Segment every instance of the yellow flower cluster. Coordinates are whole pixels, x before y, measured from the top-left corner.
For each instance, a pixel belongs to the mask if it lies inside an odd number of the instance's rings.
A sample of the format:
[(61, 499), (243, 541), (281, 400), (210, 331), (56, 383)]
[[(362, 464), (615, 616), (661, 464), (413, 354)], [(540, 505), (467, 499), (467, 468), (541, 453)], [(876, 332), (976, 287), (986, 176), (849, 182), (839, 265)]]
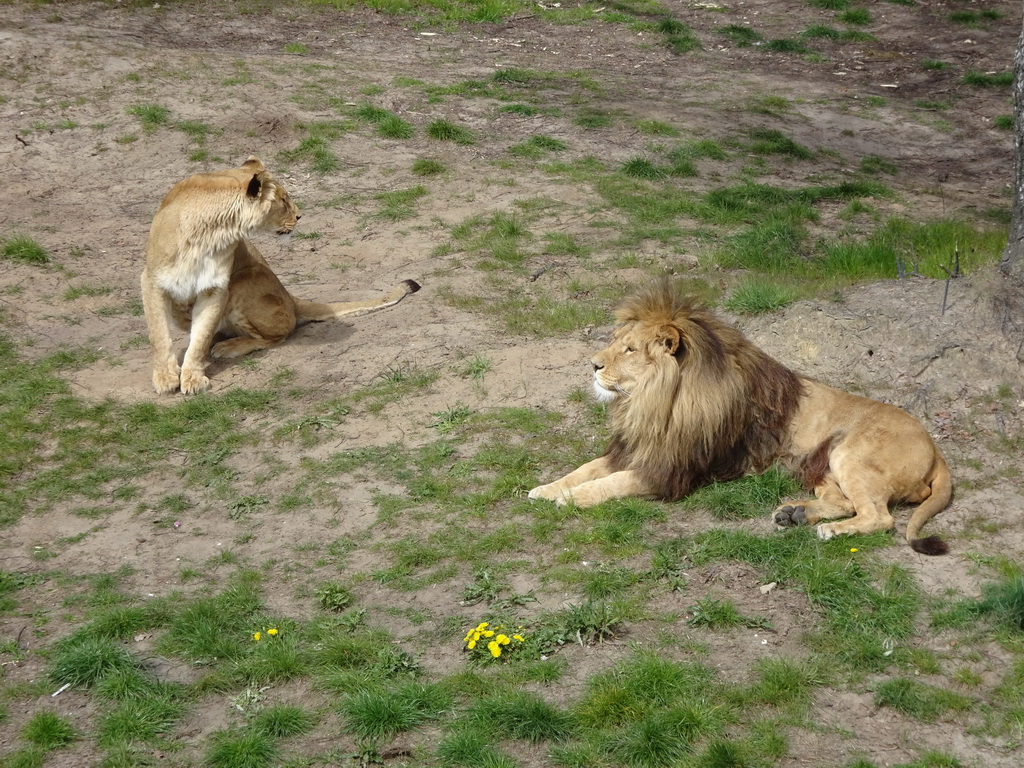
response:
[[(267, 636), (271, 637), (275, 637), (279, 634), (279, 630), (276, 628), (270, 628), (265, 630)], [(263, 636), (263, 632), (258, 631), (253, 633), (253, 637), (254, 641), (259, 642)]]
[(502, 627), (489, 628), (489, 622), (483, 622), (469, 630), (463, 640), (468, 650), (472, 651), (480, 644), (486, 641), (486, 647), (493, 658), (501, 657), (504, 646), (509, 646), (513, 640), (522, 643), (525, 639), (521, 634), (514, 634), (509, 636), (501, 632)]

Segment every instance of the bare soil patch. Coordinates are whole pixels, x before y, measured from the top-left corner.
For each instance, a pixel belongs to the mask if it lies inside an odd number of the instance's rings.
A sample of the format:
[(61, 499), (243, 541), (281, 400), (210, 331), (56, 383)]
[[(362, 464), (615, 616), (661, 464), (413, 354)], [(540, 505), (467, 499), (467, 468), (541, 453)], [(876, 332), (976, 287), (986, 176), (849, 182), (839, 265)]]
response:
[[(211, 365), (214, 393), (279, 385), (304, 392), (296, 408), (360, 390), (411, 363), (442, 372), (436, 383), (378, 412), (355, 412), (313, 443), (244, 449), (230, 459), (242, 493), (285, 493), (302, 461), (399, 441), (414, 447), (434, 440), (436, 414), (462, 402), (479, 411), (509, 406), (565, 410), (569, 393), (589, 383), (588, 361), (607, 326), (555, 337), (510, 334), (480, 313), (453, 308), (444, 293), (478, 293), (489, 277), (457, 254), (439, 253), (451, 227), (475, 215), (512, 210), (517, 201), (547, 197), (560, 203), (547, 228), (588, 239), (596, 195), (534, 168), (504, 166), (508, 148), (540, 133), (567, 141), (571, 157), (623, 161), (642, 152), (651, 138), (636, 131), (636, 119), (668, 121), (686, 136), (719, 138), (769, 123), (806, 146), (828, 150), (814, 168), (838, 176), (867, 155), (882, 158), (898, 169), (884, 180), (898, 191), (879, 211), (921, 218), (959, 214), (976, 221), (1011, 204), (1012, 136), (994, 121), (1009, 112), (1008, 89), (965, 87), (963, 71), (1000, 72), (1009, 68), (1019, 27), (1019, 3), (991, 2), (1004, 18), (974, 29), (949, 23), (950, 3), (874, 3), (873, 43), (814, 42), (818, 59), (735, 46), (716, 31), (726, 24), (751, 24), (770, 38), (795, 38), (811, 23), (833, 24), (834, 13), (790, 0), (752, 0), (716, 14), (710, 5), (671, 1), (663, 4), (695, 30), (704, 49), (682, 56), (671, 54), (657, 35), (614, 24), (554, 25), (531, 14), (491, 26), (427, 27), (412, 19), (358, 11), (316, 13), (300, 5), (253, 13), (199, 5), (126, 9), (106, 4), (2, 5), (0, 77), (0, 237), (28, 233), (48, 249), (59, 269), (3, 262), (0, 301), (5, 329), (31, 359), (65, 348), (93, 350), (97, 360), (69, 374), (74, 393), (91, 402), (169, 402), (152, 393), (138, 282), (149, 223), (159, 201), (174, 182), (194, 172), (237, 165), (252, 153), (261, 157), (304, 209), (300, 230), (321, 237), (256, 243), (293, 294), (322, 301), (369, 298), (410, 277), (424, 288), (391, 310), (351, 322), (305, 325), (281, 348), (254, 356), (255, 363)], [(906, 408), (926, 422), (952, 465), (958, 490), (953, 505), (927, 527), (951, 539), (953, 554), (928, 560), (900, 546), (886, 555), (911, 568), (931, 596), (976, 596), (990, 573), (978, 569), (979, 558), (1024, 558), (1020, 456), (1001, 448), (1024, 430), (1024, 375), (989, 303), (988, 277), (979, 274), (948, 285), (941, 282), (915, 278), (868, 285), (767, 316), (733, 318), (759, 345), (798, 371)], [(248, 521), (229, 514), (230, 502), (209, 502), (168, 527), (167, 515), (123, 505), (98, 524), (73, 512), (75, 504), (37, 510), (1, 534), (4, 571), (89, 575), (132, 567), (128, 583), (138, 597), (197, 588), (180, 582), (182, 562), (205, 563), (228, 548), (245, 563), (280, 562), (283, 547), (365, 537), (341, 575), (376, 568), (374, 543), (430, 531), (422, 522), (378, 526), (374, 494), (400, 491), (370, 480), (338, 486), (338, 501)], [(820, 703), (822, 732), (800, 731), (780, 766), (839, 766), (858, 756), (883, 764), (908, 762), (923, 749), (941, 749), (971, 766), (1017, 768), (1020, 754), (946, 724), (926, 726), (874, 707), (870, 691), (829, 692)], [(727, 678), (743, 679), (752, 659), (774, 652), (798, 654), (807, 601), (797, 592), (759, 593), (756, 575), (739, 568), (702, 575), (702, 591), (728, 593), (745, 612), (770, 618), (774, 632), (744, 631), (711, 644), (711, 658)], [(586, 96), (583, 80), (599, 83), (601, 107), (629, 117), (583, 132), (565, 115), (501, 113), (492, 99), (454, 96), (435, 101), (408, 80), (444, 87), (510, 67), (571, 74), (550, 87), (567, 108)], [(333, 142), (342, 167), (323, 175), (282, 159), (305, 135), (301, 126), (338, 117), (331, 105), (369, 100), (417, 126), (413, 139), (391, 142), (362, 127)], [(455, 579), (410, 593), (362, 582), (359, 602), (392, 608), (376, 617), (401, 639), (421, 631), (408, 617), (417, 611), (474, 620), (474, 607), (462, 605)], [(1, 621), (3, 639), (16, 639), (31, 655), (5, 672), (9, 681), (38, 679), (46, 665), (34, 652), (67, 631), (58, 589), (40, 595), (50, 620), (37, 636), (20, 617)], [(622, 658), (634, 636), (617, 644), (564, 650), (572, 672), (555, 698), (572, 699), (588, 676)], [(144, 130), (127, 108), (142, 101), (166, 105), (177, 120), (211, 125), (204, 161), (189, 160), (197, 142), (181, 129)], [(584, 265), (536, 253), (517, 288), (526, 294), (588, 274)], [(87, 699), (71, 692), (11, 709), (12, 734), (38, 708), (49, 706), (83, 724), (95, 716)], [(314, 613), (313, 598), (284, 577), (267, 583), (268, 607), (300, 619)], [(420, 183), (429, 188), (411, 219), (381, 219), (377, 194)], [(195, 744), (230, 718), (221, 700), (192, 712), (184, 729)], [(422, 127), (440, 117), (469, 127), (479, 139), (471, 147), (430, 140)], [(643, 269), (606, 270), (618, 254), (606, 245), (591, 257), (603, 280), (626, 284), (648, 277)], [(460, 661), (456, 641), (421, 649), (424, 669), (441, 674)], [(660, 269), (685, 272), (690, 261), (652, 241), (641, 250)], [(670, 513), (664, 535), (679, 535), (715, 525), (710, 518)], [(175, 493), (182, 481), (169, 468), (165, 476), (147, 478), (147, 499)], [(436, 158), (449, 170), (425, 183), (409, 170), (418, 157)], [(770, 118), (748, 106), (764, 96), (780, 96), (796, 106)], [(491, 359), (483, 384), (455, 372), (476, 354)], [(97, 758), (81, 745), (46, 764), (85, 765)], [(994, 648), (979, 668), (995, 680), (1011, 661)], [(806, 179), (793, 164), (775, 167), (766, 182), (785, 184)], [(85, 534), (51, 561), (38, 561), (36, 549)], [(295, 686), (280, 695), (320, 707), (323, 693)], [(340, 738), (326, 724), (307, 737), (313, 752)], [(580, 597), (540, 592), (536, 612)], [(261, 484), (269, 449), (286, 469)], [(519, 757), (525, 766), (551, 764), (539, 748)], [(682, 613), (694, 595), (663, 598)], [(836, 211), (824, 212), (819, 227), (841, 226)], [(15, 737), (0, 734), (0, 754), (14, 749)], [(703, 269), (701, 243), (695, 238), (690, 253)], [(725, 181), (701, 177), (692, 186), (711, 188)], [(949, 69), (925, 70), (924, 60), (948, 62)], [(767, 534), (768, 519), (744, 525)], [(541, 588), (524, 573), (521, 591)], [(565, 467), (547, 467), (544, 481)]]

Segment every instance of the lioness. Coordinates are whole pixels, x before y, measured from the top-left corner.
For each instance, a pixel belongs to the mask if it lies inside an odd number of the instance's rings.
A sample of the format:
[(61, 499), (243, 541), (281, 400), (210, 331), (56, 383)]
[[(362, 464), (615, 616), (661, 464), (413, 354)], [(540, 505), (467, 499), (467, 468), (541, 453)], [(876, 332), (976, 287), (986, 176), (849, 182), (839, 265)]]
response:
[[(390, 307), (421, 286), (407, 279), (388, 295), (374, 300), (327, 304), (298, 300), (288, 292), (247, 237), (259, 231), (292, 232), (300, 216), (284, 187), (272, 178), (259, 158), (250, 157), (241, 167), (218, 172), (193, 175), (175, 184), (165, 197), (154, 217), (146, 247), (146, 264), (141, 280), (144, 309), (152, 348), (154, 390), (165, 395), (179, 389), (186, 394), (202, 392), (211, 386), (204, 370), (208, 351), (215, 358), (232, 358), (280, 344), (293, 332), (299, 322), (324, 320), (356, 315)], [(172, 350), (171, 321), (191, 335), (181, 366)], [(209, 349), (216, 335), (224, 339)]]
[(815, 498), (785, 503), (772, 513), (776, 525), (818, 524), (818, 537), (893, 529), (889, 504), (916, 503), (905, 534), (915, 551), (941, 555), (948, 548), (939, 537), (916, 538), (923, 524), (947, 505), (953, 493), (948, 465), (926, 430), (916, 419), (897, 407), (850, 394), (800, 376), (756, 348), (734, 328), (694, 306), (665, 280), (636, 294), (615, 312), (619, 325), (609, 345), (592, 358), (597, 399), (610, 404), (611, 440), (605, 454), (554, 482), (531, 489), (528, 497), (587, 506), (623, 496), (643, 496), (674, 500), (709, 482), (761, 472), (778, 460), (814, 491)]

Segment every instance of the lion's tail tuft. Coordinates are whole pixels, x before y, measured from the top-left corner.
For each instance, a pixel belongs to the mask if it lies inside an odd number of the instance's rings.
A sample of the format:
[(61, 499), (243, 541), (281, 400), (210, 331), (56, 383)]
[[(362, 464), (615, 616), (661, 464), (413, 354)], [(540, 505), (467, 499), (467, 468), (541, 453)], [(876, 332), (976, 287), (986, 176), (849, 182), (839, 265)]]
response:
[(916, 539), (911, 539), (909, 543), (912, 549), (918, 553), (933, 556), (946, 554), (949, 550), (947, 543), (942, 538), (937, 535), (930, 536)]
[(906, 537), (911, 547), (917, 552), (928, 555), (941, 555), (948, 552), (948, 547), (942, 539), (935, 535), (922, 538), (918, 538), (919, 531), (927, 521), (947, 506), (952, 496), (952, 483), (948, 466), (941, 454), (937, 454), (930, 482), (931, 494), (915, 509), (907, 526)]

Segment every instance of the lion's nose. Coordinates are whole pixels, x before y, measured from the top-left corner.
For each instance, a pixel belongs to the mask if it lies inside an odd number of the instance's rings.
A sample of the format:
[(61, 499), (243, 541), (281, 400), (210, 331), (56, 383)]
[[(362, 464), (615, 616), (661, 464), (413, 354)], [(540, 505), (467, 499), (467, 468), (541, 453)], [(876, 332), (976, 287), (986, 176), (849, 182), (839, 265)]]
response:
[(297, 212), (296, 216), (296, 220), (300, 220), (302, 218), (302, 214), (298, 214)]
[(595, 372), (599, 371), (603, 369), (604, 365), (595, 360), (591, 360)]

